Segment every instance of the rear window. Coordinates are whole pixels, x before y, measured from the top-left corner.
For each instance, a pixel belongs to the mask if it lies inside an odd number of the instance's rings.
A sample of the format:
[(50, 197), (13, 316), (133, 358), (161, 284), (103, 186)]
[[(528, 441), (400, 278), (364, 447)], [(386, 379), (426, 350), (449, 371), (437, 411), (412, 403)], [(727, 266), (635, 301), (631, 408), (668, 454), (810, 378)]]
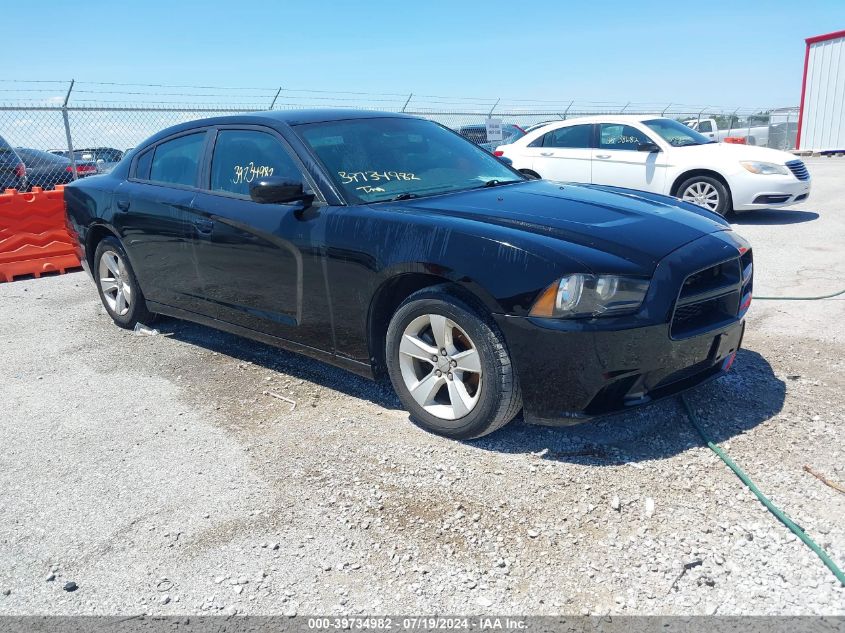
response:
[(199, 161), (206, 134), (204, 130), (203, 132), (186, 135), (160, 144), (156, 146), (152, 158), (149, 179), (156, 182), (166, 183), (187, 186), (196, 186)]
[(0, 136), (0, 162), (6, 163), (9, 162), (19, 162), (18, 156), (10, 145)]
[(66, 158), (44, 151), (32, 149), (16, 149), (18, 155), (27, 165), (27, 167), (34, 167), (39, 165), (52, 164), (69, 164), (70, 161)]
[(153, 149), (149, 149), (140, 155), (137, 160), (135, 171), (135, 177), (142, 180), (148, 180), (150, 175), (150, 171), (153, 154)]

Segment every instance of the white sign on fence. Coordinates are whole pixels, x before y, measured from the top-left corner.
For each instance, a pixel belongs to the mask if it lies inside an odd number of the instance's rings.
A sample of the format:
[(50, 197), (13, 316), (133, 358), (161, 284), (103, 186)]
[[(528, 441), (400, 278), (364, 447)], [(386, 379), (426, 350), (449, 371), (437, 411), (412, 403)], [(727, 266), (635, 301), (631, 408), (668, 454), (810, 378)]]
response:
[(503, 140), (502, 125), (502, 119), (487, 118), (486, 121), (486, 134), (488, 142)]

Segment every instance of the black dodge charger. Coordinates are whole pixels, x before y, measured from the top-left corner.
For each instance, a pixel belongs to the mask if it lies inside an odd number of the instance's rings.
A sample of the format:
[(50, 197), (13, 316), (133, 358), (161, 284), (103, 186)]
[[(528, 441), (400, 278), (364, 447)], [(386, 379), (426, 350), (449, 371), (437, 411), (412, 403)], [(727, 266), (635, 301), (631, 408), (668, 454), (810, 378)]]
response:
[(643, 404), (727, 372), (740, 344), (751, 296), (752, 256), (749, 246), (721, 217), (673, 198), (628, 190), (527, 179), (501, 161), (438, 123), (398, 114), (326, 110), (263, 113), (198, 120), (163, 130), (130, 152), (110, 174), (79, 180), (66, 188), (67, 213), (78, 236), (81, 259), (92, 274), (107, 312), (118, 325), (130, 328), (159, 314), (191, 320), (306, 354), (372, 378), (387, 375), (414, 420), (431, 431), (455, 438), (476, 438), (502, 427), (522, 409), (527, 422), (569, 423)]

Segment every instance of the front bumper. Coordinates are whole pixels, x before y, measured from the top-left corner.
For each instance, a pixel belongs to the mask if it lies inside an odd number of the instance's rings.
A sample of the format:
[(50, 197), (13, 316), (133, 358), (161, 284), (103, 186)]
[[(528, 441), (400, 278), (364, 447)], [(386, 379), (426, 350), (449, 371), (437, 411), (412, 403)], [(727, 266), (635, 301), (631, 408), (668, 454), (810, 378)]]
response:
[(525, 420), (531, 423), (563, 425), (579, 423), (596, 416), (617, 412), (675, 394), (725, 373), (740, 346), (744, 331), (744, 321), (740, 320), (698, 336), (679, 340), (670, 339), (669, 323), (622, 330), (570, 329), (573, 323), (546, 319), (498, 316), (496, 320), (510, 346), (522, 388)]
[[(742, 341), (745, 315), (751, 300), (753, 278), (749, 243), (731, 231), (717, 231), (675, 250), (657, 263), (642, 307), (636, 314), (622, 317), (583, 319), (559, 319), (501, 315), (494, 316), (504, 335), (521, 384), (525, 420), (532, 423), (573, 424), (594, 417), (645, 404), (690, 388), (727, 371)], [(706, 319), (687, 316), (696, 305), (704, 310), (692, 312)]]
[(733, 210), (740, 211), (784, 207), (803, 202), (809, 198), (811, 187), (811, 180), (799, 180), (792, 175), (770, 175), (762, 176), (748, 173), (736, 178), (730, 183), (733, 206)]

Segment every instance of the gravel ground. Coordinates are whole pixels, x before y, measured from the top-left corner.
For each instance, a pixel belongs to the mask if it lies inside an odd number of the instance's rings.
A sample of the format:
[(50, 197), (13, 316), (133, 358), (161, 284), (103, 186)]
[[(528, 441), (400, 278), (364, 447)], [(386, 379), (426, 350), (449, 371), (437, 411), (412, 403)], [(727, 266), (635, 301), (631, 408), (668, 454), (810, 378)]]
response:
[[(637, 614), (845, 614), (845, 591), (815, 555), (770, 515), (701, 441), (675, 400), (576, 427), (552, 429), (515, 422), (496, 435), (468, 444), (430, 436), (410, 423), (390, 388), (282, 351), (177, 320), (162, 320), (158, 336), (138, 336), (111, 325), (84, 273), (0, 285), (0, 403), (0, 614), (392, 613)], [(691, 392), (689, 399), (708, 431), (769, 495), (820, 543), (842, 567), (845, 563), (845, 496), (802, 470), (806, 464), (835, 482), (845, 483), (842, 435), (845, 301), (754, 303), (744, 346), (731, 375)], [(740, 216), (735, 226), (755, 247), (757, 295), (817, 294), (845, 288), (845, 159), (810, 160), (814, 195), (799, 208)], [(297, 402), (295, 409), (264, 391), (281, 394)]]

